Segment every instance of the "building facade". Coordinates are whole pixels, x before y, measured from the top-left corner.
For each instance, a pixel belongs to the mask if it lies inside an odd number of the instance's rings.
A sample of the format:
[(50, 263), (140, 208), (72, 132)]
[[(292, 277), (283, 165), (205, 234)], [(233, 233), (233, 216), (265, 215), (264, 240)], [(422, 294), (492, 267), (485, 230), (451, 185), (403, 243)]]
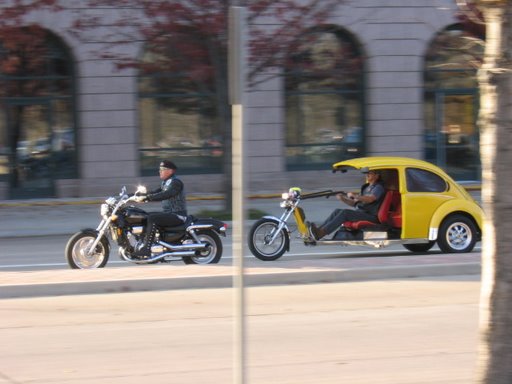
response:
[[(330, 172), (330, 164), (350, 157), (369, 156), (405, 156), (427, 160), (440, 165), (459, 181), (478, 181), (480, 177), (478, 128), (476, 122), (478, 107), (477, 70), (483, 56), (483, 37), (468, 33), (457, 21), (455, 0), (359, 0), (345, 2), (330, 14), (328, 22), (308, 29), (283, 68), (276, 69), (279, 75), (251, 88), (246, 96), (247, 170), (250, 193), (279, 192), (294, 184), (310, 190), (338, 187), (339, 179)], [(222, 193), (225, 184), (222, 172), (223, 138), (212, 118), (211, 106), (202, 92), (191, 92), (181, 79), (146, 77), (132, 69), (118, 70), (111, 61), (99, 58), (93, 51), (103, 42), (102, 31), (84, 41), (68, 33), (74, 9), (57, 14), (43, 13), (31, 17), (52, 34), (46, 69), (36, 80), (48, 87), (30, 96), (3, 93), (0, 114), (0, 199), (103, 196), (114, 193), (123, 185), (131, 187), (141, 183), (153, 185), (158, 181), (157, 165), (160, 158), (174, 158), (189, 193)], [(142, 45), (133, 45), (122, 53), (148, 59)], [(16, 80), (4, 76), (2, 81)]]

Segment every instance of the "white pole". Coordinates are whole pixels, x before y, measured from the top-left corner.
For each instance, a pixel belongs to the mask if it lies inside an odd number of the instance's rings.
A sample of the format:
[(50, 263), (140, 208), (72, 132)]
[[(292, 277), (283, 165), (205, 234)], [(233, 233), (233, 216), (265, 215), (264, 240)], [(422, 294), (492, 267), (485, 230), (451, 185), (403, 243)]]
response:
[(233, 204), (232, 208), (233, 216), (233, 253), (235, 270), (233, 276), (234, 296), (234, 318), (235, 322), (234, 331), (234, 373), (233, 378), (234, 384), (242, 384), (246, 382), (245, 362), (246, 358), (245, 337), (246, 328), (245, 321), (245, 301), (243, 253), (245, 217), (245, 163), (244, 159), (245, 151), (244, 123), (243, 114), (244, 109), (245, 59), (245, 7), (230, 7), (229, 22), (229, 70), (229, 78), (230, 102), (232, 106), (232, 188)]

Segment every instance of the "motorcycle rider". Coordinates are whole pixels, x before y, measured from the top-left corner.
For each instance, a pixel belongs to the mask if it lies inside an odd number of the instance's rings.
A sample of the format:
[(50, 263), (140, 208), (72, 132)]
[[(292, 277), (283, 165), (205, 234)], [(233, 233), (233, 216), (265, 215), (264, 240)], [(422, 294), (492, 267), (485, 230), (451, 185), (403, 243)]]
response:
[(176, 175), (177, 167), (173, 161), (165, 160), (160, 163), (159, 170), (159, 175), (162, 182), (159, 188), (144, 195), (139, 195), (137, 201), (141, 202), (152, 201), (162, 201), (163, 212), (148, 212), (147, 220), (143, 242), (139, 245), (133, 254), (136, 257), (149, 257), (151, 254), (151, 246), (154, 240), (156, 233), (157, 227), (167, 227), (176, 226), (184, 223), (187, 217), (186, 196), (183, 183)]

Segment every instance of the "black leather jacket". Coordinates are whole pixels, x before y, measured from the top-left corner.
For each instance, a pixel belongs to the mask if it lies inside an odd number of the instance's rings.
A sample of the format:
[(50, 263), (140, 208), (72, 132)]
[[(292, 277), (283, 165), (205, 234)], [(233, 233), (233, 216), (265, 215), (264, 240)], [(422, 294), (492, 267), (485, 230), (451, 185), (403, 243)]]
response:
[(169, 178), (162, 181), (160, 188), (150, 192), (147, 196), (147, 201), (162, 201), (162, 210), (174, 213), (179, 215), (186, 216), (187, 214), (186, 199), (183, 182), (174, 175)]

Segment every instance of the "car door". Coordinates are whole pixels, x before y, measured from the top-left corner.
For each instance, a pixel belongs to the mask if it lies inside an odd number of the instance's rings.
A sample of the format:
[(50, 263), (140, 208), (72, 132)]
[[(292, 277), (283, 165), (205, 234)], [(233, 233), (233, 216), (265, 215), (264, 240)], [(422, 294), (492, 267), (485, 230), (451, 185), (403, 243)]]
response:
[(453, 199), (449, 191), (449, 184), (440, 176), (429, 170), (413, 167), (406, 167), (402, 172), (402, 176), (405, 181), (404, 185), (405, 191), (402, 195), (402, 239), (427, 239), (429, 235), (431, 219), (437, 209), (447, 201)]

